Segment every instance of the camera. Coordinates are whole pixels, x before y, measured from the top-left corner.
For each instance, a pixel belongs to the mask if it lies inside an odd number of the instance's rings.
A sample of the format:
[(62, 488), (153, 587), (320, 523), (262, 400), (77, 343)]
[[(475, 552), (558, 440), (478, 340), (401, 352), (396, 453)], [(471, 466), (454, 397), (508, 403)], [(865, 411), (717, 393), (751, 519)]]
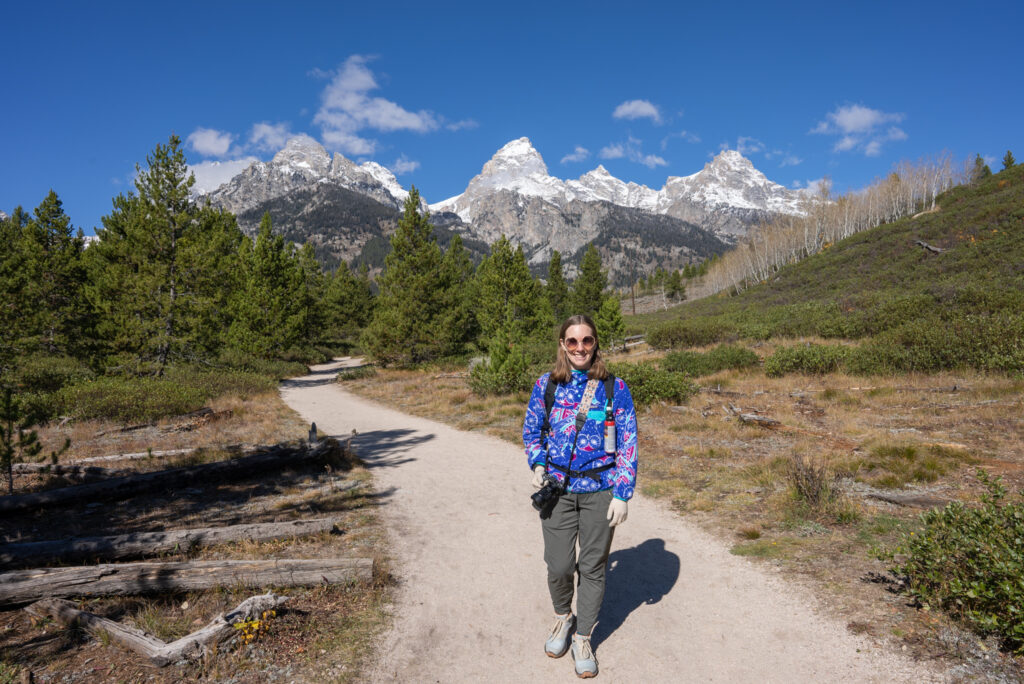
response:
[(541, 517), (545, 518), (549, 517), (554, 504), (558, 496), (564, 492), (564, 485), (553, 475), (549, 473), (544, 474), (541, 488), (531, 495), (532, 506), (541, 513)]

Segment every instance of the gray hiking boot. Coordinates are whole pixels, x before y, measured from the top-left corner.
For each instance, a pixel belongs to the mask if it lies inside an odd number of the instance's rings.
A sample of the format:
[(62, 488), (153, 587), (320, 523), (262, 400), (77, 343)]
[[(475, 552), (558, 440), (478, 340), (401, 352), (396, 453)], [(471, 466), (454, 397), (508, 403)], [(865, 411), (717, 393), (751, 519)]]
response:
[(575, 662), (575, 673), (580, 678), (594, 678), (598, 673), (598, 665), (597, 660), (590, 643), (590, 636), (582, 636), (577, 634), (572, 637), (572, 655)]
[(556, 615), (554, 624), (550, 634), (545, 643), (545, 652), (549, 657), (556, 658), (562, 657), (567, 652), (569, 645), (569, 634), (575, 622), (575, 619), (571, 612), (564, 615)]

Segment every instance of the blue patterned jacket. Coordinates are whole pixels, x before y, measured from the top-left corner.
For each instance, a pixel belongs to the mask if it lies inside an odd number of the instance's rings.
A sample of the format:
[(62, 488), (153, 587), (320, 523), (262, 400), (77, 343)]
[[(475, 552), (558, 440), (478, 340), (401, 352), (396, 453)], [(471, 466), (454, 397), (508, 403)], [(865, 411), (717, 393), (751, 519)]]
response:
[[(637, 470), (637, 427), (635, 410), (630, 391), (623, 380), (615, 378), (613, 403), (616, 428), (616, 444), (615, 467), (599, 474), (600, 483), (588, 477), (570, 479), (568, 491), (572, 493), (597, 491), (613, 488), (613, 496), (628, 501), (634, 493)], [(586, 372), (573, 370), (571, 382), (557, 386), (550, 421), (551, 427), (547, 445), (550, 462), (563, 467), (570, 467), (570, 452), (576, 431), (575, 420), (587, 383)], [(583, 471), (610, 463), (612, 457), (604, 452), (604, 421), (605, 395), (604, 384), (600, 383), (597, 388), (590, 412), (577, 440), (576, 453), (571, 463), (571, 470)], [(523, 429), (523, 441), (530, 468), (546, 462), (541, 436), (544, 408), (544, 394), (550, 373), (545, 373), (536, 382), (527, 408)], [(550, 472), (564, 482), (564, 474), (552, 468)]]

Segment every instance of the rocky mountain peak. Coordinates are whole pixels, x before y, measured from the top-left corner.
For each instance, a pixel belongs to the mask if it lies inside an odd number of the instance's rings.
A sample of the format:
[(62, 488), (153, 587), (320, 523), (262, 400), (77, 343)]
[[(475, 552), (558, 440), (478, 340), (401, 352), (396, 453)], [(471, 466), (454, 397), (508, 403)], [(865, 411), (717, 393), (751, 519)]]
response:
[(481, 175), (488, 176), (522, 176), (534, 174), (548, 176), (548, 170), (541, 156), (533, 146), (529, 138), (523, 137), (508, 143), (498, 150), (482, 169)]
[(275, 155), (271, 162), (283, 168), (288, 167), (297, 172), (307, 171), (322, 175), (326, 175), (329, 171), (331, 163), (330, 156), (323, 146), (309, 136), (297, 136), (288, 140), (284, 148)]

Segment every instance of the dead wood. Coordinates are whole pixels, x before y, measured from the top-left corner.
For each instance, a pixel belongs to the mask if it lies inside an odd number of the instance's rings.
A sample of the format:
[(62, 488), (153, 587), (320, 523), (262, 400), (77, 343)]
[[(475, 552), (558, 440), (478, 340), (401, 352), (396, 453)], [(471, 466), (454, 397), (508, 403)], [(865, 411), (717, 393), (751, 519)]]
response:
[(149, 556), (170, 552), (186, 553), (195, 548), (228, 542), (245, 540), (257, 542), (308, 535), (332, 530), (336, 523), (332, 518), (281, 522), (237, 525), (209, 528), (199, 528), (135, 533), (119, 535), (16, 543), (0, 545), (0, 564), (9, 566), (92, 560), (119, 560)]
[(866, 495), (869, 497), (904, 507), (925, 508), (935, 508), (943, 506), (948, 502), (936, 498), (920, 495), (908, 495), (890, 494), (873, 492)]
[(16, 463), (11, 465), (13, 473), (17, 475), (51, 475), (80, 480), (97, 479), (130, 475), (136, 472), (128, 469), (112, 469), (100, 467), (69, 464), (23, 463)]
[(227, 642), (239, 633), (234, 624), (260, 617), (267, 611), (275, 610), (289, 599), (269, 593), (250, 597), (233, 610), (219, 615), (201, 629), (173, 642), (167, 643), (140, 630), (78, 609), (71, 602), (60, 599), (46, 599), (27, 606), (24, 610), (35, 617), (50, 618), (65, 626), (78, 626), (93, 634), (104, 632), (115, 642), (144, 656), (156, 666), (162, 667), (186, 658), (200, 657), (208, 652), (212, 646)]
[(16, 511), (70, 503), (85, 500), (122, 500), (153, 489), (168, 487), (180, 488), (195, 483), (205, 483), (212, 479), (221, 479), (245, 477), (254, 473), (301, 463), (321, 458), (337, 443), (332, 440), (326, 440), (310, 448), (304, 445), (298, 447), (284, 445), (271, 448), (264, 452), (229, 460), (143, 473), (91, 483), (27, 494), (0, 497), (0, 515)]
[(943, 253), (948, 250), (944, 248), (935, 247), (921, 240), (915, 240), (914, 242), (918, 245), (930, 252), (935, 254), (939, 254)]
[(373, 561), (369, 558), (335, 558), (329, 559), (222, 560), (218, 561), (170, 562), (149, 562), (19, 570), (0, 574), (0, 606), (18, 605), (48, 598), (107, 595), (125, 595), (202, 590), (220, 586), (262, 587), (267, 586), (309, 586), (323, 583), (334, 584), (371, 579)]
[(739, 418), (742, 423), (753, 424), (772, 429), (781, 426), (781, 424), (778, 420), (750, 413), (740, 414)]
[(272, 448), (268, 445), (235, 444), (233, 445), (183, 448), (168, 450), (122, 453), (81, 459), (69, 462), (70, 465), (128, 460), (135, 460), (192, 454), (200, 451), (219, 450), (242, 454), (254, 453)]

